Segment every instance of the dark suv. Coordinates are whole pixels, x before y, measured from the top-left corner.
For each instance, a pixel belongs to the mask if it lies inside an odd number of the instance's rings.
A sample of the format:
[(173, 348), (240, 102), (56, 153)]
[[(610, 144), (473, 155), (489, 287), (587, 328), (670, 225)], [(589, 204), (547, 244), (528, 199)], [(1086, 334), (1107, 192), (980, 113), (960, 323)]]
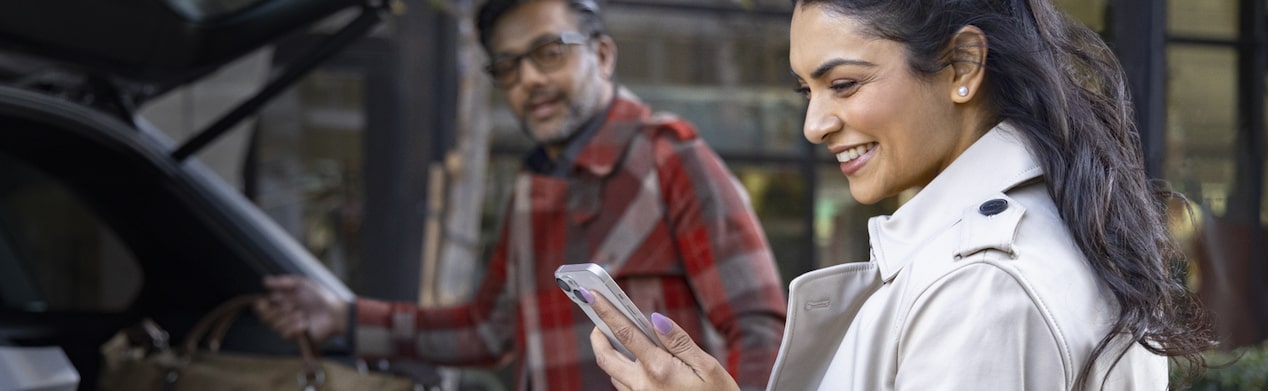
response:
[[(121, 330), (151, 318), (177, 342), (197, 319), (214, 306), (237, 295), (261, 291), (261, 276), (283, 273), (307, 276), (348, 298), (353, 294), (312, 256), (239, 193), (190, 156), (344, 43), (366, 32), (377, 20), (384, 4), (357, 0), (77, 0), (8, 2), (0, 8), (0, 387), (54, 387), (37, 378), (42, 370), (14, 370), (26, 360), (48, 364), (59, 348), (79, 375), (78, 389), (96, 389), (103, 342)], [(269, 85), (197, 137), (179, 146), (135, 115), (132, 109), (151, 97), (198, 79), (235, 58), (334, 13), (359, 6), (363, 13), (330, 41), (277, 73)], [(231, 331), (224, 349), (266, 353), (289, 353), (294, 348), (248, 317)], [(326, 347), (338, 353), (340, 343)]]

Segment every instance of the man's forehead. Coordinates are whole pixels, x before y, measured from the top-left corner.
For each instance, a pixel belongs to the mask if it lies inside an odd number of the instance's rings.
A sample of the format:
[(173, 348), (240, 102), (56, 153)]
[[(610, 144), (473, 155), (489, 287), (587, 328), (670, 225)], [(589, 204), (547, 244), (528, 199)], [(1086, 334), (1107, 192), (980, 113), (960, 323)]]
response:
[(561, 1), (529, 1), (507, 13), (497, 20), (492, 31), (490, 46), (493, 52), (515, 52), (529, 49), (534, 43), (539, 42), (544, 38), (554, 38), (567, 31), (576, 31), (575, 22), (565, 2)]

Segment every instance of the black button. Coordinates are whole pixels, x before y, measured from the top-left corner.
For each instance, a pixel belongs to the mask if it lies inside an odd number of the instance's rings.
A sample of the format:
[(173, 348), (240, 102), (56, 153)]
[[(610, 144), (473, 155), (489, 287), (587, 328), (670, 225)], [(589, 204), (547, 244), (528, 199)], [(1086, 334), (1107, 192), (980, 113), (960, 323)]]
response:
[(978, 211), (983, 215), (988, 216), (992, 216), (1000, 213), (1004, 211), (1008, 208), (1008, 202), (1003, 199), (992, 199), (981, 204)]

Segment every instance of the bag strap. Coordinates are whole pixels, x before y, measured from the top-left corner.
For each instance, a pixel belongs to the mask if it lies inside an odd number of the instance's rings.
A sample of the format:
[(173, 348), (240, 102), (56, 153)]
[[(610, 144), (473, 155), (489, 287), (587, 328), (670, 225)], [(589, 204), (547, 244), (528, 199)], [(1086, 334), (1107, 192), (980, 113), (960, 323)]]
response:
[[(209, 351), (213, 353), (218, 353), (221, 344), (229, 328), (242, 312), (248, 309), (257, 300), (266, 297), (262, 294), (244, 294), (232, 298), (219, 305), (199, 320), (184, 339), (180, 356), (186, 363), (197, 350), (199, 342), (206, 337)], [(304, 367), (304, 372), (299, 374), (299, 380), (302, 386), (306, 384), (318, 387), (324, 382), (324, 372), (320, 365), (319, 352), (310, 335), (306, 332), (296, 340)]]

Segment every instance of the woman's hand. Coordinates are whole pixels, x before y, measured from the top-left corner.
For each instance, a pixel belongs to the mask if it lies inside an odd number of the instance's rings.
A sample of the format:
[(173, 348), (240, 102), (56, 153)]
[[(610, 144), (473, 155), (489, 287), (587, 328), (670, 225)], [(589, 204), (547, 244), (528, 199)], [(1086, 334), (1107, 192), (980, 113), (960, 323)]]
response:
[(667, 348), (661, 349), (646, 338), (631, 322), (600, 295), (586, 294), (595, 311), (610, 328), (615, 338), (635, 356), (636, 361), (631, 361), (613, 347), (604, 334), (596, 327), (590, 337), (598, 365), (610, 376), (615, 387), (619, 390), (739, 390), (738, 386), (733, 378), (715, 358), (698, 347), (687, 333), (671, 320), (657, 313), (651, 317), (658, 339)]

